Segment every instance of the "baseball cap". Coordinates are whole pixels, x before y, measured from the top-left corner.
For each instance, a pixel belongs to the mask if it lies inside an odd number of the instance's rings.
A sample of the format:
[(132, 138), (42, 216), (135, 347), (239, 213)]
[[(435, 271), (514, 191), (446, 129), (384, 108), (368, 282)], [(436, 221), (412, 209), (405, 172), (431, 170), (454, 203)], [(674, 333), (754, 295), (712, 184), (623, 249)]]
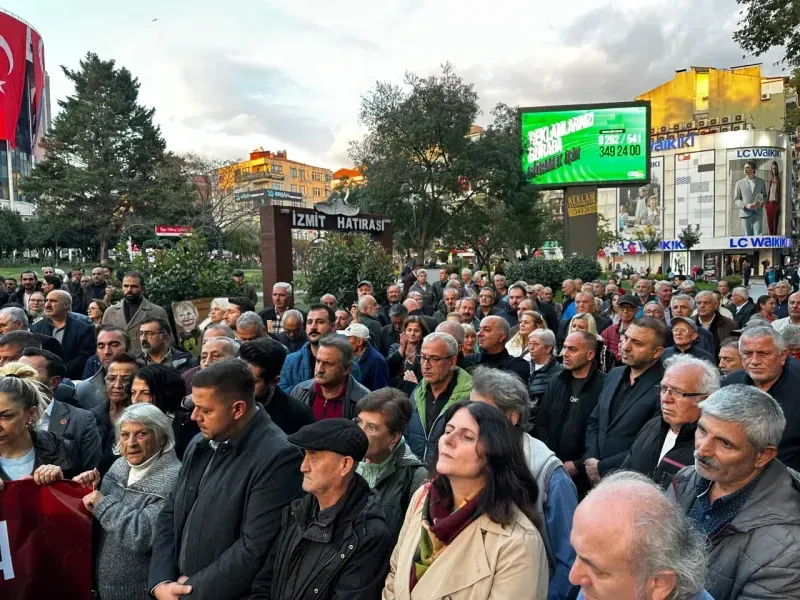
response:
[(671, 329), (675, 323), (680, 322), (686, 323), (688, 325), (695, 331), (699, 331), (696, 323), (693, 319), (677, 316), (673, 316), (671, 319), (670, 325)]
[(363, 339), (369, 339), (370, 333), (368, 329), (365, 325), (358, 323), (351, 323), (348, 327), (338, 333), (347, 337), (357, 337)]
[(638, 297), (633, 295), (624, 295), (620, 297), (618, 301), (618, 305), (624, 304), (628, 304), (633, 306), (636, 308), (640, 307), (640, 302)]
[(368, 285), (369, 287), (374, 289), (374, 287), (371, 281), (367, 280), (363, 280), (359, 282), (356, 287), (357, 289), (364, 285)]

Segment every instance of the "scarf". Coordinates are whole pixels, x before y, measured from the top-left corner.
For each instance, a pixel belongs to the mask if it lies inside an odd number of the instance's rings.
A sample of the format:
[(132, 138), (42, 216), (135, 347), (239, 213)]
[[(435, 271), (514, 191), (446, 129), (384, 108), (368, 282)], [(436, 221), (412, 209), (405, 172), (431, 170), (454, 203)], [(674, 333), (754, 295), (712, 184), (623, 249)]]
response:
[(396, 459), (396, 457), (401, 447), (405, 449), (404, 439), (402, 437), (401, 440), (391, 451), (389, 456), (383, 462), (378, 464), (361, 461), (357, 468), (357, 473), (363, 477), (367, 482), (370, 488), (375, 488), (377, 484), (388, 471), (394, 471)]
[(451, 512), (443, 507), (441, 497), (435, 486), (430, 485), (423, 506), (422, 530), (419, 545), (414, 557), (410, 575), (410, 591), (412, 590), (431, 565), (465, 528), (482, 515), (478, 508), (483, 494), (476, 495)]

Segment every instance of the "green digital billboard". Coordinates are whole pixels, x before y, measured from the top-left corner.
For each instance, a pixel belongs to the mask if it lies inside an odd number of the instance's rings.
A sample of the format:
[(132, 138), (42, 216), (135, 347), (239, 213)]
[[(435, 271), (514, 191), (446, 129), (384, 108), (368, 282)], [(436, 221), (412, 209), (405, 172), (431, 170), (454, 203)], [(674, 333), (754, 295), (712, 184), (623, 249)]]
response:
[(650, 102), (631, 102), (626, 103), (524, 108), (520, 110), (520, 128), (523, 147), (522, 168), (531, 183), (546, 188), (562, 188), (582, 185), (604, 187), (648, 182), (650, 177)]

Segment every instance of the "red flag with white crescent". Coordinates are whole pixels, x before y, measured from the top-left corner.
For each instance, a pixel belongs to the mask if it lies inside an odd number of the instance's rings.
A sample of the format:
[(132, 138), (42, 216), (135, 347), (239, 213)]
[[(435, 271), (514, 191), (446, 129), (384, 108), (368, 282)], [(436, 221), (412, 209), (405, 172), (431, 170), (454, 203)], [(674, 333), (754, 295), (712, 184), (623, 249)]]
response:
[(14, 148), (16, 130), (21, 108), (26, 69), (26, 55), (27, 25), (4, 13), (0, 13), (0, 139), (7, 140)]
[(31, 40), (33, 56), (34, 74), (34, 92), (32, 100), (32, 114), (34, 117), (34, 139), (38, 138), (36, 134), (42, 126), (42, 120), (44, 108), (44, 104), (43, 95), (46, 75), (44, 45), (41, 37), (35, 29), (31, 28)]

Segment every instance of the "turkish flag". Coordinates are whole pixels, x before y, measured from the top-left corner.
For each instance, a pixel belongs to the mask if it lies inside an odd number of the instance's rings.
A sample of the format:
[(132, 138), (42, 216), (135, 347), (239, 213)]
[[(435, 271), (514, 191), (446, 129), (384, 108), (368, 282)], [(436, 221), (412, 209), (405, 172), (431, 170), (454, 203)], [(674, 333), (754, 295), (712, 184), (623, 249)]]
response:
[(39, 486), (31, 479), (5, 482), (5, 487), (0, 493), (0, 598), (19, 600), (67, 599), (74, 600), (87, 600), (91, 599), (92, 559), (91, 535), (92, 517), (83, 506), (82, 499), (90, 490), (70, 481), (58, 482), (52, 485)]
[(26, 57), (27, 25), (4, 13), (0, 13), (0, 139), (8, 141), (13, 149), (15, 146), (16, 129), (21, 109), (26, 70)]
[(44, 47), (42, 38), (35, 29), (31, 28), (31, 42), (33, 54), (34, 76), (35, 85), (32, 100), (32, 111), (34, 127), (34, 147), (38, 137), (38, 133), (41, 129), (43, 120), (44, 102), (43, 95), (46, 75)]

